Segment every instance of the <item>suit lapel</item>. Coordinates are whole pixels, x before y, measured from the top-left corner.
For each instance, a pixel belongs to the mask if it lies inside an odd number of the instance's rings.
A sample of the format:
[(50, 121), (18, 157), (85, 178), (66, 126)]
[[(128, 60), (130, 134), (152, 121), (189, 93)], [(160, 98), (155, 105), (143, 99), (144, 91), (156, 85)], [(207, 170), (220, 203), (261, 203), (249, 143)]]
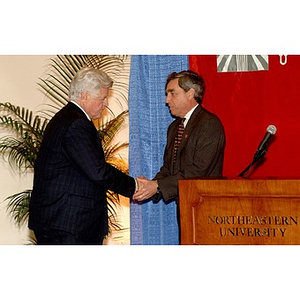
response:
[(199, 105), (192, 114), (185, 129), (183, 133), (183, 135), (178, 151), (178, 155), (180, 155), (180, 153), (183, 147), (185, 147), (186, 144), (196, 126), (196, 122), (197, 123), (199, 119), (199, 115), (200, 115), (202, 111), (202, 107), (203, 106)]

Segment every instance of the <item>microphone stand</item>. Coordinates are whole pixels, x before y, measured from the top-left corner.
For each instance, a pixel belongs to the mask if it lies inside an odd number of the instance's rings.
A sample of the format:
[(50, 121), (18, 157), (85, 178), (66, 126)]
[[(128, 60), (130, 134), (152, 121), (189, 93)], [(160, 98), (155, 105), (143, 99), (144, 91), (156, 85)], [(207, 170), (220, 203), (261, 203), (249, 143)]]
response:
[(239, 177), (243, 177), (245, 173), (247, 173), (255, 163), (259, 160), (267, 153), (267, 149), (265, 148), (264, 148), (261, 150), (256, 152), (256, 154), (255, 154), (253, 159), (249, 166), (242, 171), (238, 176)]

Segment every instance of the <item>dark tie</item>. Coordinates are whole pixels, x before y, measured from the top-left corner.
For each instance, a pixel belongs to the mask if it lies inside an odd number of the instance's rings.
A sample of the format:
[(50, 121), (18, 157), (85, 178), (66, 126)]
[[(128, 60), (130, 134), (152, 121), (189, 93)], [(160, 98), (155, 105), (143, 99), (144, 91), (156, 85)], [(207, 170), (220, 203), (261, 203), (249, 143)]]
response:
[(185, 118), (183, 118), (180, 123), (178, 127), (177, 136), (176, 134), (175, 140), (173, 156), (173, 162), (177, 161), (176, 160), (177, 154), (181, 140), (183, 135), (184, 127), (184, 122)]

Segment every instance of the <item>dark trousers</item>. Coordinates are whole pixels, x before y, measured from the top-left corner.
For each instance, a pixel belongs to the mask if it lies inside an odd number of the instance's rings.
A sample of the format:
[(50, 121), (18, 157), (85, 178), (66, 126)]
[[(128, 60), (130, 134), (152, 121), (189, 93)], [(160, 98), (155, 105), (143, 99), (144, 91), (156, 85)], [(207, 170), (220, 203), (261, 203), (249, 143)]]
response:
[(91, 234), (85, 233), (72, 234), (72, 233), (54, 229), (44, 229), (42, 230), (34, 231), (38, 246), (39, 245), (102, 245), (104, 237), (99, 235), (98, 233)]

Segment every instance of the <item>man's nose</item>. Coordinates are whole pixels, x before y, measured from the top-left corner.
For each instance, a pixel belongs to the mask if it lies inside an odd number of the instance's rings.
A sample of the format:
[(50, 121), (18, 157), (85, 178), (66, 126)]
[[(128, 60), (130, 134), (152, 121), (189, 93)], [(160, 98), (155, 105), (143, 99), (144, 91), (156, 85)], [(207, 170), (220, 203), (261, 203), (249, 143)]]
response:
[(170, 96), (168, 95), (166, 95), (166, 98), (165, 101), (167, 105), (170, 101)]

